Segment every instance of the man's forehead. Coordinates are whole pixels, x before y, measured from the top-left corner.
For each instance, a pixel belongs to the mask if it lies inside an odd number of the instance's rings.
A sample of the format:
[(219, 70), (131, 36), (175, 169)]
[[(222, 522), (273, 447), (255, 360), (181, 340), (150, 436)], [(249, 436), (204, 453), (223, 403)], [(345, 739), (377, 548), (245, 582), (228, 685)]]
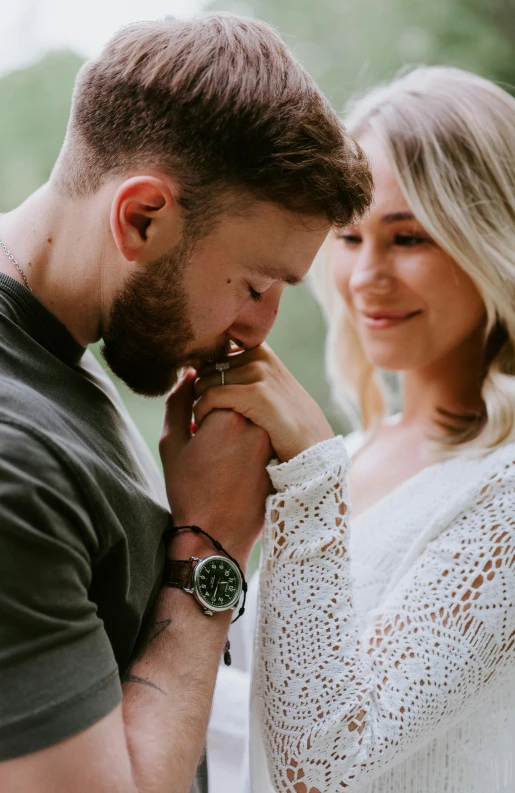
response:
[(331, 223), (325, 217), (318, 215), (309, 215), (291, 210), (268, 201), (256, 200), (249, 204), (243, 200), (240, 204), (232, 205), (230, 210), (226, 212), (226, 223), (239, 225), (244, 233), (259, 236), (265, 233), (269, 240), (286, 244), (291, 243), (295, 244), (308, 245), (321, 234), (325, 236), (329, 232)]

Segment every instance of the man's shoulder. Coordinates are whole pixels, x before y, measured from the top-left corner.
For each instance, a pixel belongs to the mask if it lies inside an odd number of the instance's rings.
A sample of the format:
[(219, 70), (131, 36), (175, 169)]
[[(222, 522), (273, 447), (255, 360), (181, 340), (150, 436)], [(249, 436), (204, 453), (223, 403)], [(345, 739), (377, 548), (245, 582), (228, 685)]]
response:
[(10, 483), (15, 485), (17, 481), (24, 481), (26, 487), (33, 483), (52, 485), (63, 492), (71, 486), (76, 489), (77, 476), (72, 472), (73, 466), (52, 434), (34, 419), (29, 421), (22, 413), (7, 409), (0, 399), (0, 489), (7, 487)]
[(57, 427), (61, 424), (52, 405), (44, 394), (23, 382), (0, 374), (0, 440), (12, 439), (15, 435), (27, 444), (46, 445), (52, 445), (51, 438)]

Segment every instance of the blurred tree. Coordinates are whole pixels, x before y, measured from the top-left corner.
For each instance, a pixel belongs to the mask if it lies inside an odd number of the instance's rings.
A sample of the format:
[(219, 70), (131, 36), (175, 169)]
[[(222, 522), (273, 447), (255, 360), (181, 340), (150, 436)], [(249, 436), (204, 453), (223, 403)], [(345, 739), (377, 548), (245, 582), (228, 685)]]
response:
[(475, 71), (490, 79), (500, 82), (509, 90), (513, 91), (515, 83), (515, 0), (437, 0), (431, 4), (420, 4), (416, 16), (419, 24), (431, 32), (432, 47), (428, 55), (428, 62), (450, 64)]
[(40, 62), (22, 70), (13, 72), (0, 79), (0, 105), (2, 109), (0, 116), (0, 211), (6, 211), (22, 201), (48, 178), (62, 143), (69, 113), (73, 83), (82, 60), (72, 52), (57, 52), (48, 55)]
[(327, 0), (251, 0), (212, 0), (209, 9), (230, 11), (260, 18), (275, 26), (300, 60), (314, 77), (337, 108), (341, 108), (350, 96), (361, 92), (374, 83), (392, 77), (400, 67), (413, 63), (445, 63), (476, 71), (492, 79), (515, 84), (515, 0), (434, 0), (430, 4), (411, 0)]
[(402, 48), (415, 49), (426, 48), (427, 42), (423, 36), (414, 36), (400, 15), (396, 6), (397, 0), (326, 0), (279, 0), (213, 0), (210, 6), (211, 10), (225, 10), (260, 18), (275, 26), (296, 55), (321, 86), (335, 106), (340, 108), (348, 96), (383, 77), (385, 73), (393, 73), (405, 60)]

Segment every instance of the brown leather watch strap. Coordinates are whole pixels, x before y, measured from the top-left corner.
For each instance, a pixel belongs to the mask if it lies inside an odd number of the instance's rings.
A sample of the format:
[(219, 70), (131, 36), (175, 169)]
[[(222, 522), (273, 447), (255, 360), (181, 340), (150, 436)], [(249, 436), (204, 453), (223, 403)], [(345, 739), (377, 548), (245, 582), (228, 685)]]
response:
[(194, 560), (190, 559), (187, 560), (167, 560), (165, 564), (163, 580), (163, 585), (180, 588), (182, 589), (191, 587), (191, 582)]

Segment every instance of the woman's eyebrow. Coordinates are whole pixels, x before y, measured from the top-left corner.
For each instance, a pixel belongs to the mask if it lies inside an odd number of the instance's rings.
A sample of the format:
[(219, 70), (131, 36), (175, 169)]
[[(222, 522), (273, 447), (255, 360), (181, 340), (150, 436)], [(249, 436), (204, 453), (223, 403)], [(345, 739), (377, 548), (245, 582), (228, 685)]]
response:
[(381, 220), (386, 223), (392, 223), (404, 221), (415, 221), (416, 219), (414, 215), (410, 212), (398, 212), (396, 213), (390, 213), (383, 216)]

